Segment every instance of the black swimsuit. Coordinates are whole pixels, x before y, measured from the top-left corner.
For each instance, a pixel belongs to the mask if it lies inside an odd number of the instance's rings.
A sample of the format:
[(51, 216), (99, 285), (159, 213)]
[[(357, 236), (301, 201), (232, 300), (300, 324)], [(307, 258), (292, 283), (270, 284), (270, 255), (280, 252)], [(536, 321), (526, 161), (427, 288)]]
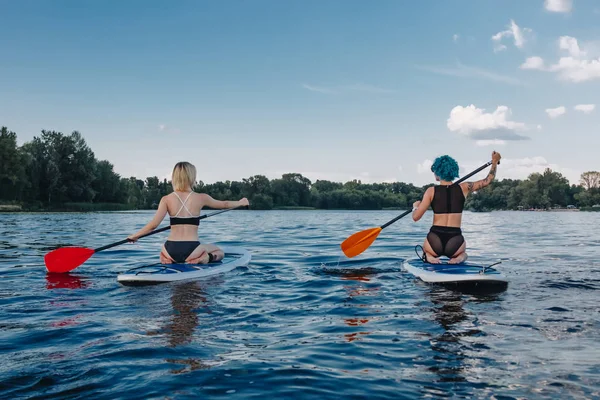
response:
[[(185, 263), (190, 254), (201, 244), (200, 241), (171, 241), (167, 240), (164, 245), (165, 249), (172, 260), (176, 263)], [(170, 217), (170, 225), (192, 225), (199, 226), (200, 216), (193, 216), (185, 204), (192, 193), (190, 193), (183, 202), (178, 194), (174, 192), (177, 197), (180, 201), (182, 205), (175, 216)], [(191, 215), (188, 217), (179, 217), (179, 213), (184, 209)]]
[(165, 249), (172, 260), (176, 263), (181, 264), (186, 262), (187, 257), (200, 245), (200, 241), (171, 241), (167, 240), (164, 245)]
[[(461, 229), (457, 227), (450, 227), (433, 225), (427, 235), (427, 239), (431, 247), (438, 257), (444, 255), (451, 259), (460, 248), (464, 242), (464, 238)], [(460, 185), (454, 185), (444, 186), (440, 185), (435, 187), (434, 197), (431, 204), (434, 214), (439, 214), (462, 213), (464, 208), (465, 198)]]

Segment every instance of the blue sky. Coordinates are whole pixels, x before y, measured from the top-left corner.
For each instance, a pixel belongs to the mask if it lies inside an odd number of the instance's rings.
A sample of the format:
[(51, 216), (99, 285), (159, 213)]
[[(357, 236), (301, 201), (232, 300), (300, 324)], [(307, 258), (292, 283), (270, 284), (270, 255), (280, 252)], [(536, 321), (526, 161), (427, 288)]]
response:
[(219, 2), (197, 1), (0, 1), (3, 32), (0, 39), (0, 123), (17, 132), (21, 144), (43, 130), (80, 131), (99, 159), (108, 159), (122, 176), (168, 176), (175, 162), (185, 159), (197, 165), (201, 181), (236, 180), (259, 173), (274, 178), (286, 172), (300, 172), (310, 178), (343, 181), (356, 178), (367, 182), (396, 180), (425, 184), (433, 181), (428, 165), (437, 155), (450, 154), (460, 162), (462, 174), (487, 161), (493, 149), (503, 154), (499, 178), (521, 178), (549, 166), (576, 182), (581, 172), (599, 169), (598, 152), (600, 137), (600, 3), (594, 0), (466, 1), (235, 1)]

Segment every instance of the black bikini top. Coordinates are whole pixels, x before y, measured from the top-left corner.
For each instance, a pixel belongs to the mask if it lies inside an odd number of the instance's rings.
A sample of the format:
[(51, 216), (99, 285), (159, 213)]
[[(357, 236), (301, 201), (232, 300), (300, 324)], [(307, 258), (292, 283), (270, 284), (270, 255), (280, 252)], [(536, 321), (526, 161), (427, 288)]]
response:
[[(175, 216), (170, 216), (170, 225), (192, 225), (199, 226), (200, 216), (194, 216), (189, 210), (185, 204), (193, 192), (189, 193), (185, 200), (182, 200), (179, 195), (175, 192), (173, 192), (179, 200), (181, 202), (181, 206)], [(190, 215), (189, 217), (180, 217), (179, 214), (184, 208)]]
[(200, 218), (201, 217), (170, 217), (170, 225), (192, 225), (199, 226)]
[(462, 189), (460, 185), (439, 185), (434, 187), (434, 196), (431, 205), (434, 214), (445, 214), (462, 213), (464, 208), (465, 198)]

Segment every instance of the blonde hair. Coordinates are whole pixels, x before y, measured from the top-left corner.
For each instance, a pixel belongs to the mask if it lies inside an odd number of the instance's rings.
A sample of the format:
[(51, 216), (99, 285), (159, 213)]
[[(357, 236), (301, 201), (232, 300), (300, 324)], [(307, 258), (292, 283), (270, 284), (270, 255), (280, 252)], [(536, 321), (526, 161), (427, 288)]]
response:
[(192, 189), (196, 181), (196, 170), (195, 166), (188, 162), (178, 162), (175, 166), (173, 170), (172, 177), (172, 185), (175, 191), (183, 191), (188, 187)]

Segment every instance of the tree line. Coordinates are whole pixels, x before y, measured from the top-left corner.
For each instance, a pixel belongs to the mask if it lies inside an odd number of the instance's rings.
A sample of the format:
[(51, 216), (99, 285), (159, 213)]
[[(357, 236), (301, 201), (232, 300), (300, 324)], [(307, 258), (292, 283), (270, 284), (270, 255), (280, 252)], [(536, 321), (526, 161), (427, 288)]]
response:
[[(79, 131), (66, 135), (60, 132), (44, 130), (29, 142), (18, 147), (16, 134), (3, 126), (0, 131), (0, 201), (22, 204), (25, 209), (79, 209), (83, 210), (142, 209), (155, 208), (162, 197), (172, 191), (170, 181), (149, 176), (144, 180), (133, 177), (121, 177), (108, 160), (97, 160)], [(307, 207), (321, 209), (361, 209), (410, 208), (415, 200), (419, 200), (429, 185), (420, 187), (400, 182), (367, 184), (355, 179), (344, 183), (321, 180), (314, 182), (298, 173), (288, 173), (277, 179), (269, 179), (261, 174), (237, 181), (228, 181), (206, 184), (199, 180), (193, 190), (207, 193), (217, 199), (237, 199), (247, 196), (253, 209), (263, 209)], [(582, 174), (580, 185), (572, 185), (559, 173), (548, 169), (543, 173), (534, 173), (524, 180), (507, 179), (494, 182), (488, 187), (469, 197), (466, 204), (467, 209), (479, 211), (505, 209), (564, 207), (568, 205), (591, 207), (600, 203), (600, 173), (593, 171)]]

